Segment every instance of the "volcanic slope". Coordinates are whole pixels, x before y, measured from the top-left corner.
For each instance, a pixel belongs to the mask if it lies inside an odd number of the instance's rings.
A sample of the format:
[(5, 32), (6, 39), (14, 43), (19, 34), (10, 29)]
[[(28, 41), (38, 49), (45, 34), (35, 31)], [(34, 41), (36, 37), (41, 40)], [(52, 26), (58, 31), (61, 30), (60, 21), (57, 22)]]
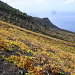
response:
[[(75, 75), (75, 43), (73, 42), (64, 41), (59, 39), (54, 38), (38, 33), (36, 33), (32, 31), (27, 30), (11, 24), (1, 21), (0, 22), (0, 75), (4, 75), (6, 74), (11, 75), (15, 74), (16, 75)], [(68, 33), (69, 35), (73, 35), (72, 33)], [(7, 64), (7, 66), (5, 67), (1, 67), (5, 65)], [(14, 66), (14, 70), (13, 68)]]

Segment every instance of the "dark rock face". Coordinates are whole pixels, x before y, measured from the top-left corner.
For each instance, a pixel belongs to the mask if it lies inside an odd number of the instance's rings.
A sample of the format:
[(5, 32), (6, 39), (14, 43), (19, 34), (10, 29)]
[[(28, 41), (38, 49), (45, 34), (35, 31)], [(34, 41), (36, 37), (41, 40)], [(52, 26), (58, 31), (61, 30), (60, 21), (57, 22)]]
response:
[(42, 18), (34, 17), (35, 20), (37, 20), (37, 22), (43, 24), (44, 28), (45, 26), (51, 28), (56, 28), (57, 30), (58, 27), (52, 24), (50, 20), (48, 19), (50, 18)]
[(46, 25), (51, 27), (52, 28), (59, 28), (57, 26), (53, 25), (49, 19), (47, 18), (42, 18), (42, 22), (46, 24)]

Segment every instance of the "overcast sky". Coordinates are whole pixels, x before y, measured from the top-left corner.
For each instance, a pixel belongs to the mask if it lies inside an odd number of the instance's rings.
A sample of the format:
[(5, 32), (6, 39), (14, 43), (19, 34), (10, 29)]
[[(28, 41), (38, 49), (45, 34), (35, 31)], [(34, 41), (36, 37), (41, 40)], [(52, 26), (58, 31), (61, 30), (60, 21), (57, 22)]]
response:
[[(13, 7), (18, 9), (24, 12), (25, 12), (30, 15), (40, 17), (44, 17), (48, 14), (51, 13), (56, 14), (54, 13), (63, 12), (61, 13), (65, 12), (69, 12), (67, 13), (74, 12), (75, 12), (75, 0), (1, 0), (8, 3), (7, 4), (11, 5), (9, 6), (13, 6)], [(39, 15), (39, 13), (40, 13), (40, 14)]]

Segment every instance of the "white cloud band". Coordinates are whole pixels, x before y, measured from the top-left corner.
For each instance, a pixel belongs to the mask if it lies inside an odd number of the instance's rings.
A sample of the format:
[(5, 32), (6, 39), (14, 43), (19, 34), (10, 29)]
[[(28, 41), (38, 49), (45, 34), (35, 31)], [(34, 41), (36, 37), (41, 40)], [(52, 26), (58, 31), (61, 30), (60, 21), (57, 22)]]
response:
[(71, 4), (75, 1), (73, 0), (67, 0), (67, 1), (63, 3), (65, 4)]

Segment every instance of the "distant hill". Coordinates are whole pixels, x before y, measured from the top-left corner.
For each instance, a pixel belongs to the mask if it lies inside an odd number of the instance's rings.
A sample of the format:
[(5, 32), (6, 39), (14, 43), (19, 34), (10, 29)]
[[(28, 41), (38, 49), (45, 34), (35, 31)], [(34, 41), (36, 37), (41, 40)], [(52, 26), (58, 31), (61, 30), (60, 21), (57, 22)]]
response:
[(16, 9), (1, 1), (0, 2), (0, 20), (5, 21), (3, 22), (11, 23), (12, 24), (26, 29), (31, 30), (35, 32), (41, 33), (49, 36), (63, 40), (70, 41), (70, 42), (74, 42), (75, 40), (73, 39), (75, 39), (74, 35), (75, 33), (72, 33), (72, 32), (61, 29), (56, 26), (52, 24), (48, 18), (42, 18), (34, 17), (30, 16), (25, 13), (22, 12), (18, 9)]

